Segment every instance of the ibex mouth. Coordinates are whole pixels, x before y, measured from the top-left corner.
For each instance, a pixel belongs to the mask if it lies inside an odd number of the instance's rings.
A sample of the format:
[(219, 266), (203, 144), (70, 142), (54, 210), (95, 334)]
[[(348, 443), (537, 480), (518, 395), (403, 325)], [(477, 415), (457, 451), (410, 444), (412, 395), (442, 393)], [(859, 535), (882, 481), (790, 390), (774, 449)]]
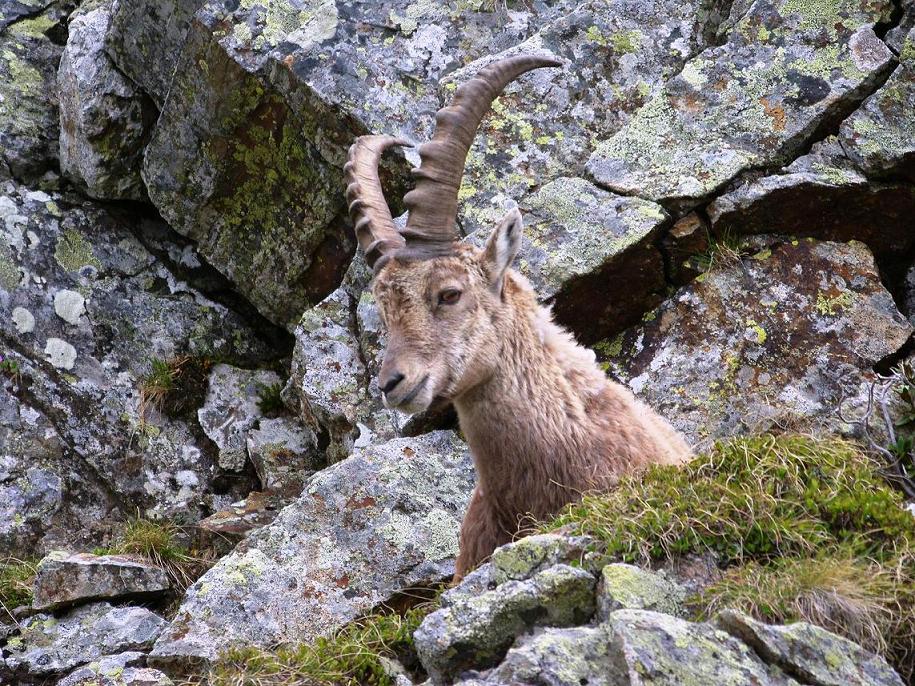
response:
[(408, 406), (424, 389), (430, 376), (427, 374), (402, 398), (395, 403), (391, 403), (391, 407), (401, 407)]

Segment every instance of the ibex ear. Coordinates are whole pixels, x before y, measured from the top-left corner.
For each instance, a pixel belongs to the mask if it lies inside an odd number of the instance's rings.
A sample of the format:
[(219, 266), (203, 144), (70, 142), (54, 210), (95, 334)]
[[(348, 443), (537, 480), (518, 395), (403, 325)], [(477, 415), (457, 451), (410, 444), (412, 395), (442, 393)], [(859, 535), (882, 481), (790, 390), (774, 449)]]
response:
[(508, 212), (491, 234), (484, 249), (483, 262), (484, 271), (489, 278), (490, 287), (496, 295), (501, 295), (505, 273), (509, 268), (520, 249), (523, 223), (520, 211), (516, 207)]

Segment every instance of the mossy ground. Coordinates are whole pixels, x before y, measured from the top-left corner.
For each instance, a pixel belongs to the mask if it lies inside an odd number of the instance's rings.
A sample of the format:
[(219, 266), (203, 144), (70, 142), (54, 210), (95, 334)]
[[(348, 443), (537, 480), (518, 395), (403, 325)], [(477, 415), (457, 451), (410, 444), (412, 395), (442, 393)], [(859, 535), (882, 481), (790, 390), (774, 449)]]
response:
[(418, 668), (411, 636), (427, 614), (438, 607), (436, 600), (413, 607), (403, 613), (389, 612), (371, 614), (346, 626), (333, 635), (305, 645), (268, 651), (252, 648), (228, 651), (207, 674), (187, 681), (187, 685), (240, 686), (386, 686), (394, 684), (395, 679), (385, 661), (394, 660), (410, 670)]
[(915, 665), (915, 520), (902, 506), (902, 497), (881, 477), (879, 465), (854, 444), (837, 438), (821, 439), (797, 435), (761, 436), (724, 441), (683, 468), (657, 467), (623, 480), (613, 493), (589, 495), (543, 527), (547, 530), (559, 528), (596, 537), (600, 550), (610, 558), (646, 564), (674, 560), (680, 555), (714, 553), (725, 573), (721, 579), (691, 600), (699, 618), (721, 607), (739, 607), (764, 620), (783, 622), (804, 619), (846, 636), (886, 655), (903, 676), (910, 677)]

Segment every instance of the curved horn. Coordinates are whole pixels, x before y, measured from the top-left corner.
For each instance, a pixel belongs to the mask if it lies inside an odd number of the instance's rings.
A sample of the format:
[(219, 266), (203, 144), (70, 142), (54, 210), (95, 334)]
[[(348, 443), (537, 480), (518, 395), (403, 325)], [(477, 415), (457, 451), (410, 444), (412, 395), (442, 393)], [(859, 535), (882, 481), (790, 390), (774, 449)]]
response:
[(560, 66), (561, 62), (552, 57), (532, 55), (518, 55), (498, 60), (485, 67), (472, 79), (463, 84), (457, 89), (450, 105), (439, 110), (436, 116), (435, 132), (431, 141), (419, 147), (421, 166), (412, 172), (416, 182), (415, 189), (406, 194), (403, 201), (409, 210), (406, 228), (402, 233), (408, 241), (429, 242), (450, 242), (458, 239), (454, 224), (457, 212), (457, 199), (467, 155), (481, 121), (495, 99), (512, 80), (532, 69), (550, 66)]
[(344, 174), (347, 185), (346, 194), (350, 215), (354, 223), (356, 235), (370, 269), (382, 254), (405, 246), (405, 241), (396, 228), (382, 191), (378, 173), (378, 167), (381, 156), (387, 148), (398, 145), (411, 146), (408, 141), (388, 136), (370, 135), (357, 138), (350, 148), (348, 160), (344, 167)]

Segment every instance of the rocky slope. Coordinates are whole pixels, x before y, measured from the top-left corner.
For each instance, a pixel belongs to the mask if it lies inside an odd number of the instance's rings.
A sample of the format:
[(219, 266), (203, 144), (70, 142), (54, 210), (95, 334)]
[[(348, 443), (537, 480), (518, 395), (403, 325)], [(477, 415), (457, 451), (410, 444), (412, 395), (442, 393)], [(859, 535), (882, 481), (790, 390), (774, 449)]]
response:
[[(169, 675), (214, 660), (230, 646), (309, 642), (415, 587), (431, 585), (451, 575), (459, 522), (474, 480), (468, 457), (448, 410), (411, 418), (382, 408), (375, 378), (385, 337), (345, 213), (341, 170), (352, 137), (372, 131), (423, 140), (438, 108), (462, 80), (496, 57), (525, 51), (552, 52), (564, 66), (522, 77), (497, 100), (472, 149), (461, 194), (460, 230), (477, 244), (507, 207), (519, 205), (527, 222), (519, 268), (581, 341), (593, 346), (606, 370), (670, 419), (701, 448), (722, 437), (786, 427), (853, 434), (876, 374), (915, 354), (915, 4), (910, 0), (710, 0), (464, 1), (211, 0), (5, 0), (0, 8), (0, 559), (40, 563), (29, 607), (16, 607), (0, 573), (0, 682), (169, 684)], [(418, 655), (435, 683), (683, 683), (686, 678), (743, 683), (900, 683), (884, 661), (813, 626), (767, 627), (733, 612), (704, 623), (677, 619), (677, 591), (655, 577), (639, 577), (661, 600), (611, 598), (611, 580), (632, 568), (575, 566), (560, 555), (501, 578), (519, 543), (455, 590), (417, 634)], [(126, 524), (147, 519), (180, 524), (181, 552), (127, 545)], [(409, 148), (384, 164), (382, 177), (396, 210), (417, 154)], [(183, 555), (216, 564), (197, 581), (175, 572)], [(169, 599), (194, 580), (176, 611)]]

